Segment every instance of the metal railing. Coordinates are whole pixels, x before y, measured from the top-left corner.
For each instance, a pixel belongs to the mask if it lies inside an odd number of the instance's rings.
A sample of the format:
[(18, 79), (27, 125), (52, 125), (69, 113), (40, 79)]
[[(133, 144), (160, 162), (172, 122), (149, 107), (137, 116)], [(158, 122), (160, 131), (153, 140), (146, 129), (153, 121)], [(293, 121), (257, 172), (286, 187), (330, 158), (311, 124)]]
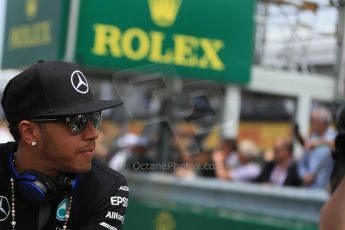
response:
[(155, 173), (140, 174), (142, 173), (126, 173), (130, 189), (130, 197), (134, 199), (166, 204), (182, 204), (195, 207), (207, 208), (216, 210), (237, 212), (246, 214), (277, 218), (290, 221), (292, 220), (316, 224), (319, 222), (319, 216), (322, 206), (329, 196), (327, 192), (322, 190), (314, 190), (303, 188), (282, 187), (236, 182), (229, 182), (206, 178), (200, 178), (186, 179), (167, 174)]

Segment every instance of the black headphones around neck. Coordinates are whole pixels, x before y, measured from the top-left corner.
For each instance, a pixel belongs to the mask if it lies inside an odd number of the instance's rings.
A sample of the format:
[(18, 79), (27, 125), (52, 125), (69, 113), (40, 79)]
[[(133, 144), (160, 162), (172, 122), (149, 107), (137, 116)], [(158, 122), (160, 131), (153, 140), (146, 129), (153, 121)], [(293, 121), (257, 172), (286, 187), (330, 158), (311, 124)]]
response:
[(45, 202), (55, 198), (59, 195), (61, 191), (67, 192), (72, 195), (74, 194), (78, 186), (80, 175), (76, 176), (62, 173), (58, 175), (57, 179), (53, 179), (46, 176), (36, 171), (29, 170), (19, 173), (16, 170), (13, 162), (14, 154), (10, 153), (8, 159), (8, 165), (9, 171), (14, 180), (16, 184), (16, 188), (25, 198), (34, 203), (41, 204)]

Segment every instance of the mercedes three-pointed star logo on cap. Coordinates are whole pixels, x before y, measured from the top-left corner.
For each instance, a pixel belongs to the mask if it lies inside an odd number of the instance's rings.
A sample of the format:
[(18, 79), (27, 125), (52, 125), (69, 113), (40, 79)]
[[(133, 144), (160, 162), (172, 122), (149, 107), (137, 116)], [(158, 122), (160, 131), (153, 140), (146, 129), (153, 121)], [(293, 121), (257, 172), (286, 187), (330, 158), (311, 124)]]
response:
[(84, 75), (81, 71), (77, 70), (71, 74), (71, 82), (73, 87), (76, 91), (80, 93), (85, 94), (89, 91), (89, 86), (87, 81)]

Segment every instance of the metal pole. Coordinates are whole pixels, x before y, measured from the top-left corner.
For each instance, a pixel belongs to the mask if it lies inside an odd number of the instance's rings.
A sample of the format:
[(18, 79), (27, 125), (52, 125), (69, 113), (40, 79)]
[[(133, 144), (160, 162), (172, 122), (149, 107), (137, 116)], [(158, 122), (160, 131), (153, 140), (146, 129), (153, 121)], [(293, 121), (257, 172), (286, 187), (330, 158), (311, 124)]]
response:
[(345, 74), (345, 34), (344, 36), (345, 31), (344, 26), (345, 28), (345, 16), (344, 14), (345, 0), (338, 0), (338, 13), (337, 34), (337, 62), (336, 71), (338, 79), (338, 88), (336, 93), (337, 93), (336, 97), (340, 100), (344, 100), (344, 96)]
[(65, 54), (63, 60), (70, 62), (74, 61), (76, 46), (77, 33), (78, 25), (79, 14), (80, 4), (80, 0), (71, 0), (70, 2), (70, 6), (69, 17), (67, 35), (66, 39)]
[(5, 37), (5, 30), (6, 12), (6, 7), (7, 2), (4, 0), (0, 0), (0, 17), (1, 15), (0, 24), (0, 33), (1, 31), (0, 40), (0, 65), (2, 68), (2, 63), (3, 53)]
[(258, 3), (257, 1), (257, 11), (255, 19), (256, 27), (255, 39), (256, 45), (254, 57), (254, 61), (256, 65), (261, 65), (264, 59), (265, 52), (266, 38), (267, 23), (268, 9), (268, 3), (259, 1)]
[[(223, 113), (223, 118), (224, 124), (230, 124), (231, 126), (224, 127), (223, 132), (223, 137), (228, 138), (235, 138), (238, 136), (238, 132), (240, 120), (241, 104), (241, 89), (239, 86), (233, 85), (230, 85), (226, 86), (226, 93), (224, 101), (225, 105)], [(232, 121), (231, 123), (228, 122), (230, 117)]]

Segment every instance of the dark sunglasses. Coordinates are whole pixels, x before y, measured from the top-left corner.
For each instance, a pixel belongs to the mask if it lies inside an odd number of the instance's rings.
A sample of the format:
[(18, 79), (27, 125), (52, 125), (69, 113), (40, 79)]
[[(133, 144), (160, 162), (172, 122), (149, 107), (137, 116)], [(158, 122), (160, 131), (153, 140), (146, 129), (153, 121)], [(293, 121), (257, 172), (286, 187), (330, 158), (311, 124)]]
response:
[(66, 123), (67, 123), (72, 133), (77, 134), (79, 134), (84, 131), (87, 125), (88, 121), (90, 121), (93, 126), (97, 129), (98, 129), (101, 123), (102, 119), (102, 112), (100, 111), (96, 111), (98, 112), (95, 112), (84, 114), (71, 115), (54, 118), (46, 117), (48, 118), (39, 118), (31, 119), (31, 121), (37, 122), (41, 122), (62, 121)]

